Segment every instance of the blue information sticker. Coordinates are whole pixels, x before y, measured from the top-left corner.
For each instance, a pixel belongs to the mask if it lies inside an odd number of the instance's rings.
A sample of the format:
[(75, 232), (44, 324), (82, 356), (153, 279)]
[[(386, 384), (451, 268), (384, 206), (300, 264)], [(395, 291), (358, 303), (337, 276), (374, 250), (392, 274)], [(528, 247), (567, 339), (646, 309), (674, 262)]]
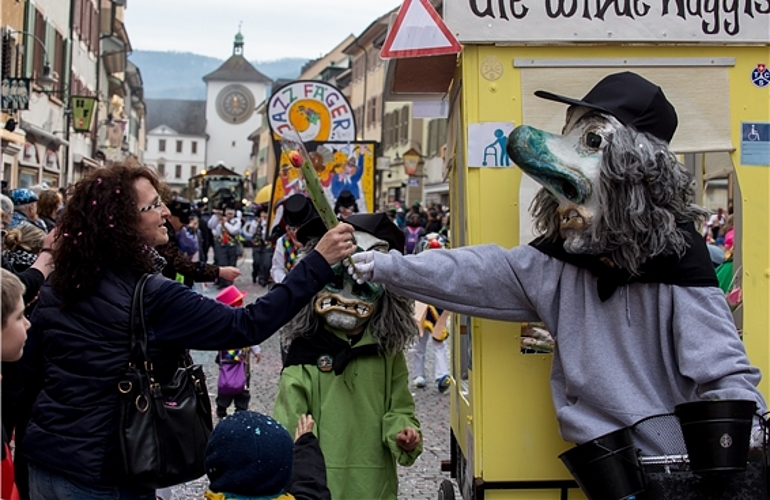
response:
[(741, 125), (742, 130), (741, 137), (741, 165), (770, 166), (770, 123), (748, 122), (743, 122)]

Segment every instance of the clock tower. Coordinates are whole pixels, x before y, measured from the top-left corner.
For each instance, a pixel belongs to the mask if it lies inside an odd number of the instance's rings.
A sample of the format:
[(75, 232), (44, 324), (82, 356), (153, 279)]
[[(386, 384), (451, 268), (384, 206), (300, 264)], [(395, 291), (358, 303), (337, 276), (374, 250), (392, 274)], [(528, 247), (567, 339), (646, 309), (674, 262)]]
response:
[(206, 102), (206, 133), (208, 137), (206, 145), (206, 168), (222, 162), (229, 168), (243, 174), (252, 163), (251, 158), (252, 144), (247, 137), (261, 126), (261, 117), (255, 113), (256, 106), (266, 99), (272, 82), (269, 78), (258, 71), (243, 56), (244, 41), (240, 29), (235, 37), (232, 56), (217, 69), (203, 77), (207, 87)]

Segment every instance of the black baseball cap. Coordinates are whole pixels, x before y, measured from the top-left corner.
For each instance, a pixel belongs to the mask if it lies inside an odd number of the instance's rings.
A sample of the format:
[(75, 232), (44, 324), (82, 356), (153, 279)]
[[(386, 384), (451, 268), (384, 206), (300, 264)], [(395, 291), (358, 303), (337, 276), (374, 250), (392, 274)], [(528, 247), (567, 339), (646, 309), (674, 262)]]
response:
[(648, 133), (666, 142), (670, 142), (677, 128), (678, 120), (674, 107), (666, 98), (660, 87), (633, 72), (624, 72), (609, 75), (597, 83), (582, 100), (567, 97), (540, 90), (534, 93), (538, 97), (571, 105), (587, 107), (610, 114), (626, 125), (631, 126), (642, 132)]

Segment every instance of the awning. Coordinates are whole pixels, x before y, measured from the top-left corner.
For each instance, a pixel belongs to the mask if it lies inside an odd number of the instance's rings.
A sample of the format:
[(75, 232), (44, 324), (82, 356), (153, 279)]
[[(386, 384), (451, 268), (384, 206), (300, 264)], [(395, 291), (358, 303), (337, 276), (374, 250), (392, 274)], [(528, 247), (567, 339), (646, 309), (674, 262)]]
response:
[(26, 132), (36, 137), (46, 143), (51, 143), (58, 147), (59, 146), (69, 146), (68, 141), (58, 137), (52, 133), (47, 131), (28, 122), (22, 120), (20, 127)]
[(272, 193), (272, 184), (267, 184), (258, 191), (254, 199), (254, 203), (259, 204), (265, 203), (269, 203), (271, 199)]

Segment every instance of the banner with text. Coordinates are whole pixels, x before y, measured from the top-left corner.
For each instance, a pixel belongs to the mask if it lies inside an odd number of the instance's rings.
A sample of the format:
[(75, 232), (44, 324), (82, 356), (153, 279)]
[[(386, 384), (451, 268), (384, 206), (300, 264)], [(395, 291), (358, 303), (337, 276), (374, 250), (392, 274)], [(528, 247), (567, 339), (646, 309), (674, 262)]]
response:
[(461, 43), (528, 42), (568, 43), (573, 42), (613, 42), (722, 43), (770, 42), (770, 0), (519, 0), (455, 0), (444, 3), (444, 20)]

